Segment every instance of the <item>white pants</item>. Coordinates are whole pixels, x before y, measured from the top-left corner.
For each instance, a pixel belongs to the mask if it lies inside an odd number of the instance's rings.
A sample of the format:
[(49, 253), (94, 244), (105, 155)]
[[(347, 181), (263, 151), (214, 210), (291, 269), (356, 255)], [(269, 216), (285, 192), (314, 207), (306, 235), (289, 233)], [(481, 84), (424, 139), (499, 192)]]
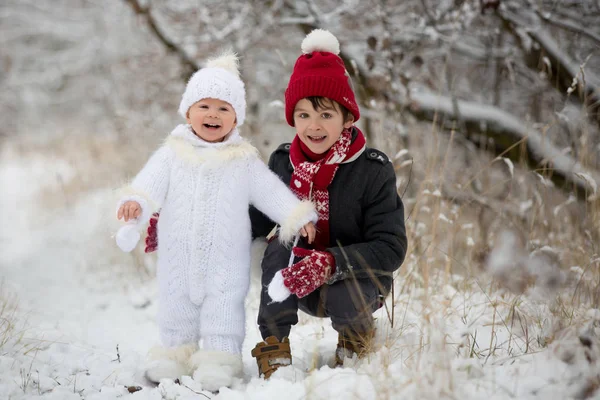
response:
[[(202, 288), (191, 288), (184, 268), (176, 268), (166, 265), (159, 265), (159, 301), (158, 322), (161, 341), (165, 347), (179, 346), (200, 341), (205, 350), (221, 351), (240, 355), (245, 334), (245, 299), (248, 289), (247, 278), (241, 282), (230, 282), (223, 288), (218, 287), (213, 280), (206, 278)], [(203, 292), (198, 301), (192, 302), (189, 291)], [(207, 278), (212, 275), (206, 274)]]

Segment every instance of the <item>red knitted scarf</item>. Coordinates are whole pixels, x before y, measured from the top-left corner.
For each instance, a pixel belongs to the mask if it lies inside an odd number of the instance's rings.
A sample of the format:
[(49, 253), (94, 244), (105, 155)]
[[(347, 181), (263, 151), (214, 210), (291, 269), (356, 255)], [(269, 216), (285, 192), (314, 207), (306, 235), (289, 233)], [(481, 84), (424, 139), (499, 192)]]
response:
[(343, 131), (340, 137), (323, 157), (313, 162), (302, 150), (301, 141), (297, 134), (293, 140), (290, 149), (290, 159), (294, 169), (290, 183), (291, 190), (302, 200), (311, 199), (316, 207), (319, 218), (317, 225), (317, 233), (314, 246), (318, 250), (324, 250), (330, 245), (329, 238), (329, 196), (328, 187), (333, 180), (340, 163), (352, 161), (361, 154), (365, 147), (366, 143), (365, 137), (358, 128), (353, 127), (358, 133), (352, 142), (352, 131), (348, 129)]

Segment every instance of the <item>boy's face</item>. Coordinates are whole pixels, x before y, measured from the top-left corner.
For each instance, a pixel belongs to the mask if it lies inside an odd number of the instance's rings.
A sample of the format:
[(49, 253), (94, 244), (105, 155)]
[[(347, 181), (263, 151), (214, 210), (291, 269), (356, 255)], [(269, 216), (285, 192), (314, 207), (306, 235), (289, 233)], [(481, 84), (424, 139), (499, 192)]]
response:
[(302, 142), (315, 154), (322, 154), (328, 151), (339, 138), (343, 130), (352, 126), (353, 122), (353, 118), (345, 122), (338, 103), (332, 100), (325, 103), (325, 106), (315, 110), (308, 99), (302, 99), (296, 105), (294, 111), (294, 122), (297, 134)]
[(229, 103), (217, 99), (207, 98), (199, 101), (193, 104), (188, 111), (186, 120), (192, 127), (195, 134), (202, 139), (208, 142), (220, 142), (224, 140), (225, 136), (231, 132), (236, 125), (236, 114), (233, 108)]

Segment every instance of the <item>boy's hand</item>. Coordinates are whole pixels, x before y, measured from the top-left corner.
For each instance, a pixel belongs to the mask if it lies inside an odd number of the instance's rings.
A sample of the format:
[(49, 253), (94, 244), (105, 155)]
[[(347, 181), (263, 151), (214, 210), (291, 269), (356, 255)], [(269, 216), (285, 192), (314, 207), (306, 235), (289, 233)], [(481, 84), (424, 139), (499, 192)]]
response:
[(295, 256), (304, 258), (291, 266), (286, 268), (281, 271), (285, 287), (292, 293), (296, 294), (299, 299), (309, 294), (327, 282), (335, 270), (335, 259), (332, 254), (326, 251), (307, 250), (302, 248), (294, 247), (293, 252)]
[(316, 235), (316, 228), (314, 224), (315, 223), (309, 222), (300, 229), (300, 232), (303, 237), (307, 238), (309, 244), (313, 243), (314, 240)]
[(117, 217), (119, 220), (123, 218), (125, 222), (129, 221), (131, 219), (135, 219), (141, 215), (141, 206), (135, 201), (127, 201), (118, 209)]

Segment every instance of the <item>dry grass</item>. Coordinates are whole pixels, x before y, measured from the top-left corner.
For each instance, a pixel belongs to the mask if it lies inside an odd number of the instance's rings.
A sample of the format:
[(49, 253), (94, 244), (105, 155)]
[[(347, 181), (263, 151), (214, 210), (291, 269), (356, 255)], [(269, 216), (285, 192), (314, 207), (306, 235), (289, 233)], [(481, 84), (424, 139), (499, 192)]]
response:
[[(65, 135), (48, 142), (31, 140), (27, 138), (7, 142), (5, 147), (11, 150), (14, 155), (29, 160), (40, 160), (48, 166), (48, 170), (54, 172), (54, 176), (48, 176), (49, 181), (43, 183), (44, 191), (40, 194), (43, 201), (42, 207), (50, 210), (74, 205), (80, 196), (92, 190), (108, 187), (117, 188), (133, 176), (143, 165), (151, 153), (159, 144), (159, 140), (151, 140), (146, 136), (132, 136), (125, 141), (118, 137), (103, 135)], [(56, 162), (65, 165), (66, 172), (52, 169)]]
[(0, 283), (0, 353), (5, 353), (10, 351), (9, 346), (11, 347), (20, 342), (23, 333), (19, 331), (17, 324), (17, 304), (16, 297), (8, 292), (4, 283)]
[[(24, 395), (28, 393), (41, 395), (42, 393), (39, 383), (39, 373), (35, 366), (38, 359), (38, 353), (47, 347), (47, 342), (31, 337), (28, 320), (18, 308), (18, 303), (16, 295), (12, 294), (8, 289), (3, 282), (0, 286), (0, 356), (4, 357), (5, 362), (11, 360), (11, 368), (19, 371), (19, 379), (15, 381)], [(4, 373), (8, 371), (0, 371)]]
[[(571, 327), (576, 331), (590, 319), (588, 310), (599, 307), (600, 271), (596, 245), (600, 228), (597, 205), (592, 202), (579, 201), (550, 183), (549, 176), (542, 171), (531, 171), (526, 165), (515, 165), (512, 173), (507, 167), (508, 163), (453, 141), (454, 134), (441, 133), (427, 126), (420, 131), (412, 130), (410, 151), (395, 162), (401, 183), (411, 181), (404, 198), (407, 209), (407, 229), (409, 241), (409, 257), (396, 276), (396, 292), (392, 306), (397, 326), (384, 339), (385, 346), (396, 349), (395, 358), (408, 366), (416, 366), (410, 359), (426, 357), (423, 353), (435, 351), (430, 330), (444, 331), (444, 321), (452, 321), (453, 316), (461, 313), (466, 326), (477, 321), (467, 321), (469, 310), (460, 310), (460, 303), (475, 306), (472, 300), (482, 296), (486, 303), (477, 318), (483, 320), (488, 332), (466, 331), (461, 342), (445, 339), (442, 346), (459, 358), (476, 358), (481, 363), (497, 362), (541, 351)], [(490, 255), (502, 251), (503, 231), (515, 238), (513, 247), (506, 250), (506, 267), (499, 272), (490, 269)], [(406, 355), (402, 338), (405, 332), (417, 332), (413, 354)], [(423, 302), (425, 310), (420, 321), (405, 318), (414, 302)], [(448, 366), (437, 363), (438, 375), (449, 372)], [(440, 296), (449, 285), (456, 291), (453, 296)], [(452, 301), (461, 296), (465, 301)], [(414, 162), (405, 162), (412, 157)]]
[[(388, 300), (387, 321), (379, 321), (377, 342), (389, 350), (368, 361), (380, 362), (386, 372), (393, 363), (401, 362), (406, 371), (417, 371), (414, 377), (403, 383), (404, 388), (416, 383), (422, 393), (431, 393), (436, 382), (445, 381), (449, 385), (436, 388), (435, 398), (454, 392), (452, 374), (457, 373), (480, 373), (470, 368), (452, 373), (451, 359), (475, 359), (479, 365), (501, 363), (541, 351), (571, 329), (574, 333), (590, 321), (589, 310), (600, 307), (600, 273), (597, 243), (600, 236), (600, 222), (597, 203), (593, 197), (588, 201), (576, 199), (566, 191), (555, 186), (547, 170), (532, 170), (525, 164), (514, 163), (475, 149), (453, 132), (441, 132), (433, 125), (415, 123), (405, 141), (388, 141), (386, 151), (388, 155), (400, 154), (393, 160), (399, 181), (398, 191), (405, 204), (409, 248), (405, 263), (396, 274), (393, 298)], [(492, 269), (492, 255), (503, 255), (505, 265), (499, 270)], [(382, 385), (379, 399), (390, 398), (390, 385)], [(515, 240), (512, 247), (502, 248), (507, 234)], [(455, 337), (461, 322), (465, 331), (459, 339)], [(579, 160), (589, 165), (596, 162), (588, 158)], [(380, 369), (373, 373), (374, 380), (382, 373)]]
[[(417, 383), (423, 392), (442, 374), (449, 385), (438, 389), (443, 393), (453, 392), (452, 359), (476, 360), (482, 365), (534, 353), (549, 345), (568, 327), (581, 326), (590, 308), (597, 308), (600, 300), (600, 272), (597, 246), (600, 230), (598, 211), (594, 203), (573, 200), (568, 193), (551, 185), (545, 171), (532, 171), (527, 166), (516, 164), (512, 171), (507, 161), (475, 150), (455, 133), (441, 132), (433, 125), (414, 122), (406, 139), (386, 142), (386, 152), (392, 156), (407, 146), (408, 151), (393, 160), (399, 183), (398, 191), (406, 205), (406, 224), (409, 246), (407, 259), (396, 275), (394, 292), (388, 301), (387, 320), (378, 320), (376, 354), (355, 366), (359, 370), (372, 361), (383, 367), (373, 372), (373, 379), (380, 379), (376, 374), (389, 374), (390, 366), (399, 361), (416, 375), (401, 383), (406, 386)], [(105, 187), (116, 187), (135, 173), (158, 143), (130, 142), (126, 146), (118, 139), (103, 137), (68, 137), (45, 145), (14, 145), (13, 149), (20, 157), (41, 157), (49, 162), (60, 160), (73, 167), (74, 173), (66, 179), (56, 176), (55, 184), (46, 186), (41, 198), (45, 209), (68, 208), (89, 191)], [(512, 251), (523, 255), (499, 273), (490, 270), (490, 254), (502, 247), (502, 232), (510, 232), (516, 240)], [(141, 275), (150, 277), (153, 263), (139, 250), (118, 261), (119, 266), (134, 265)], [(7, 302), (0, 309), (0, 350), (15, 334)], [(536, 274), (531, 265), (532, 259), (548, 267), (543, 274)], [(390, 385), (381, 385), (381, 398), (391, 398)], [(457, 320), (464, 325), (463, 335), (455, 337)], [(301, 316), (301, 323), (309, 321)]]

